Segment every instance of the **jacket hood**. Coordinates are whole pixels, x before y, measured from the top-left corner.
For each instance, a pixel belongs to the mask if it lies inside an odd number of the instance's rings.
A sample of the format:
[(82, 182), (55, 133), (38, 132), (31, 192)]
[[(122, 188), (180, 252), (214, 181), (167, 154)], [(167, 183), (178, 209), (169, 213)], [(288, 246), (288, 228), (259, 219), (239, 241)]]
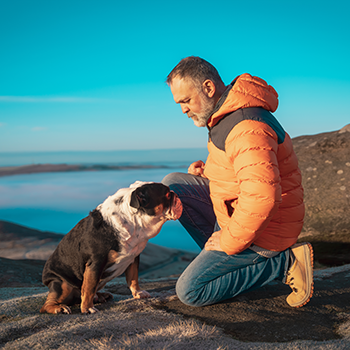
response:
[(238, 76), (231, 84), (231, 87), (224, 101), (218, 100), (218, 107), (208, 121), (208, 127), (212, 127), (227, 114), (242, 108), (255, 107), (261, 107), (271, 112), (277, 111), (278, 103), (278, 95), (274, 88), (266, 83), (263, 79), (253, 76), (247, 73)]

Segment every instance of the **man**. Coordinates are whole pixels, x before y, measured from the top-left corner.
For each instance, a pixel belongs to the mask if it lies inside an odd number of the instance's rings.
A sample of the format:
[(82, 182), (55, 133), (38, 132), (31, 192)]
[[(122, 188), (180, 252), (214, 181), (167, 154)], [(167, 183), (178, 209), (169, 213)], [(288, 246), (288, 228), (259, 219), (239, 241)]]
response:
[(298, 163), (290, 138), (272, 114), (278, 107), (278, 96), (275, 90), (262, 79), (246, 74), (239, 75), (230, 85), (225, 86), (216, 69), (208, 62), (198, 57), (186, 57), (168, 75), (167, 81), (175, 101), (187, 115), (199, 127), (207, 126), (209, 133), (208, 149), (209, 153), (206, 163), (199, 161), (192, 163), (187, 174), (177, 173), (168, 174), (163, 180), (180, 198), (183, 204), (183, 212), (180, 222), (203, 250), (181, 275), (176, 286), (177, 295), (183, 303), (193, 306), (209, 305), (258, 288), (274, 280), (280, 280), (293, 288), (286, 300), (291, 307), (301, 307), (309, 301), (313, 292), (313, 279), (312, 275), (313, 253), (310, 243), (295, 244), (302, 228), (304, 214), (303, 191)]

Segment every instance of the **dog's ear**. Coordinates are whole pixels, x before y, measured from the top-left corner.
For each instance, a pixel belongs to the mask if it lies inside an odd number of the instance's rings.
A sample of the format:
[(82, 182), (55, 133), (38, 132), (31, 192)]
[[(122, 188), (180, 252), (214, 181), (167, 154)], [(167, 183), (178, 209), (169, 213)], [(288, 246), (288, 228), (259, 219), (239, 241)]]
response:
[(137, 190), (133, 191), (131, 195), (130, 206), (137, 209), (141, 206), (140, 205), (137, 195), (136, 191)]
[(149, 203), (149, 197), (146, 193), (142, 188), (137, 188), (131, 195), (130, 206), (135, 208), (138, 209), (141, 207), (142, 207), (146, 208)]
[(96, 229), (99, 229), (101, 226), (103, 222), (103, 217), (100, 211), (96, 209), (92, 211), (91, 210), (90, 214), (93, 219), (93, 224)]

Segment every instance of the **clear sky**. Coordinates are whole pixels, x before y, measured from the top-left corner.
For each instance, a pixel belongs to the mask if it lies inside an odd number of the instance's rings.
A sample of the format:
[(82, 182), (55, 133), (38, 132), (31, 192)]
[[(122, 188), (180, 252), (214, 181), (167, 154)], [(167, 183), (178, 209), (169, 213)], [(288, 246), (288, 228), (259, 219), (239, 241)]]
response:
[(319, 1), (301, 0), (291, 1), (231, 0), (227, 1), (185, 0), (170, 1), (72, 0), (49, 1), (45, 0), (0, 0), (0, 152), (20, 151), (105, 150), (206, 147), (207, 128), (196, 128), (174, 101), (165, 81), (167, 75), (180, 59), (192, 55), (199, 56), (211, 62), (218, 70), (227, 85), (238, 75), (246, 72), (263, 78), (279, 92), (280, 105), (275, 115), (292, 137), (337, 130), (350, 123), (350, 49), (349, 0)]

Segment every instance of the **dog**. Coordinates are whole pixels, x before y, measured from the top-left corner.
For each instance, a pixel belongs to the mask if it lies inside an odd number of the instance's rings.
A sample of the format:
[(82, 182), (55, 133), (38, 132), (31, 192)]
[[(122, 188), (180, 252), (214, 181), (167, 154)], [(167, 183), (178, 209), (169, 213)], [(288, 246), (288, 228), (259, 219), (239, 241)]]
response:
[(66, 314), (72, 314), (69, 305), (80, 303), (81, 313), (90, 314), (98, 311), (94, 306), (94, 302), (102, 303), (114, 297), (109, 293), (99, 293), (106, 283), (125, 272), (126, 280), (134, 298), (138, 299), (151, 297), (148, 292), (140, 289), (138, 279), (139, 256), (145, 247), (149, 239), (155, 237), (160, 231), (164, 223), (169, 220), (176, 220), (182, 215), (182, 204), (177, 195), (166, 186), (160, 183), (141, 182), (137, 181), (128, 188), (120, 189), (92, 211), (73, 228), (61, 241), (44, 266), (42, 277), (42, 281), (49, 289), (49, 294), (39, 313)]

